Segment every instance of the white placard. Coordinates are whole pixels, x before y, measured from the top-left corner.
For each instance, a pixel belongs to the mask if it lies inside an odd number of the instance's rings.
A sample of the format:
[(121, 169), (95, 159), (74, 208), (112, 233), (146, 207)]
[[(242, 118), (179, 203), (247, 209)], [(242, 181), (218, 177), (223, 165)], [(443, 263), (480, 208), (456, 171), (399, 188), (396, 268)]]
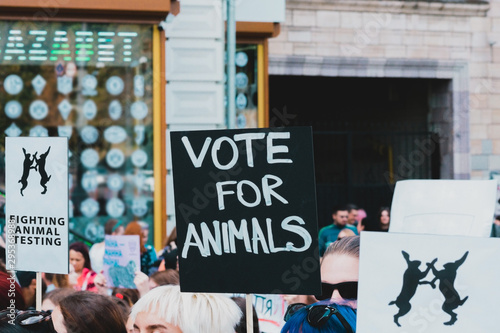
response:
[(390, 232), (415, 233), (485, 237), (490, 235), (495, 206), (496, 190), (496, 180), (482, 180), (478, 181), (466, 180), (406, 180), (397, 182), (391, 209)]
[[(427, 333), (466, 332), (494, 332), (499, 329), (496, 316), (491, 315), (500, 312), (500, 289), (496, 288), (500, 277), (500, 266), (491, 264), (500, 257), (500, 240), (496, 238), (385, 233), (369, 232), (363, 231), (361, 235), (357, 327), (357, 333), (370, 333), (374, 332), (397, 333), (423, 332)], [(402, 326), (397, 326), (395, 319)], [(434, 287), (428, 282), (434, 282)]]
[(42, 138), (18, 137), (14, 138), (8, 137), (6, 141), (6, 205), (7, 227), (7, 250), (14, 255), (7, 258), (7, 269), (64, 274), (69, 273), (68, 239), (68, 139), (64, 137), (52, 137)]

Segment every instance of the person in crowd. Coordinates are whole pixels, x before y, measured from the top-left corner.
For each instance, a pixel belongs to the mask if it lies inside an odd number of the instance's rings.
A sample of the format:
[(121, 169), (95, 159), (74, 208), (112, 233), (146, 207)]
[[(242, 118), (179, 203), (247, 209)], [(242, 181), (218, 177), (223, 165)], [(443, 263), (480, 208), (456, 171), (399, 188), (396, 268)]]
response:
[(162, 271), (166, 269), (173, 269), (178, 270), (177, 254), (178, 250), (177, 245), (177, 236), (176, 227), (174, 227), (165, 242), (165, 245), (159, 257), (160, 262), (159, 266), (158, 271)]
[(390, 208), (388, 207), (381, 207), (378, 214), (379, 224), (379, 231), (383, 231), (386, 232), (389, 230), (390, 222)]
[(359, 274), (359, 247), (360, 241), (359, 236), (353, 236), (351, 237), (346, 237), (331, 244), (325, 252), (321, 260), (320, 269), (322, 283), (322, 294), (315, 297), (319, 300), (323, 300), (331, 298), (333, 302), (350, 304), (353, 308), (357, 308), (357, 294)]
[(308, 305), (317, 302), (316, 298), (312, 295), (295, 295), (289, 294), (287, 295), (283, 295), (283, 298), (288, 305), (290, 305), (296, 303), (300, 303)]
[(149, 229), (142, 227), (140, 223), (136, 222), (132, 222), (127, 225), (125, 230), (124, 235), (135, 235), (139, 236), (140, 240), (141, 264), (141, 270), (144, 274), (149, 275), (155, 271), (156, 271), (156, 267), (154, 265), (157, 259), (155, 249), (151, 246), (146, 244), (149, 234)]
[(326, 303), (321, 302), (309, 305), (301, 304), (293, 304), (288, 307), (284, 317), (286, 322), (281, 331), (283, 333), (354, 333), (356, 330), (356, 310), (347, 305), (342, 305), (330, 302)]
[(112, 289), (112, 296), (115, 296), (123, 300), (131, 307), (139, 300), (140, 296), (139, 292), (137, 289), (125, 288), (120, 288), (116, 287)]
[(42, 310), (45, 311), (50, 311), (54, 310), (56, 306), (58, 306), (61, 300), (72, 294), (76, 292), (74, 289), (70, 288), (59, 288), (45, 294), (42, 298)]
[[(21, 287), (16, 281), (15, 277), (8, 273), (4, 272), (0, 272), (0, 310), (8, 309), (6, 308), (11, 307), (13, 302), (13, 306), (17, 309), (23, 310), (26, 309), (26, 306)], [(9, 292), (10, 293), (12, 297), (9, 296)]]
[(367, 216), (367, 214), (365, 210), (361, 208), (359, 209), (358, 210), (358, 218), (357, 216), (358, 221), (357, 228), (358, 234), (359, 236), (360, 232), (364, 230), (366, 226), (365, 224), (365, 220)]
[(496, 216), (492, 225), (491, 237), (500, 237), (500, 215)]
[(122, 311), (118, 305), (108, 296), (101, 295), (94, 293), (83, 291), (68, 296), (62, 300), (52, 313), (52, 319), (54, 327), (57, 333), (70, 333), (77, 332), (100, 333), (126, 333), (126, 330)]
[(87, 246), (81, 242), (75, 242), (70, 245), (69, 249), (69, 254), (70, 264), (74, 267), (74, 272), (69, 274), (73, 276), (73, 279), (70, 276), (70, 280), (73, 280), (74, 283), (73, 287), (77, 290), (87, 291), (98, 292), (98, 289), (95, 283), (95, 279), (98, 274), (92, 270)]
[(67, 274), (42, 273), (42, 278), (44, 282), (47, 286), (47, 288), (46, 292), (50, 292), (58, 288), (66, 288), (70, 287), (68, 276)]
[(168, 285), (172, 284), (175, 285), (179, 285), (179, 272), (173, 269), (166, 269), (166, 270), (153, 273), (149, 278), (149, 285), (150, 289), (156, 288), (156, 287), (164, 285)]
[(341, 230), (338, 235), (337, 240), (339, 240), (345, 237), (355, 236), (356, 234), (353, 230), (346, 228), (345, 228)]
[[(29, 271), (17, 271), (16, 273), (19, 284), (21, 288), (22, 294), (25, 301), (25, 305), (27, 309), (34, 309), (36, 304), (36, 273)], [(42, 296), (46, 290), (46, 285), (42, 280)]]
[[(102, 272), (103, 266), (103, 260), (105, 249), (105, 244), (104, 239), (102, 242), (96, 243), (92, 246), (89, 252), (90, 262), (91, 260), (91, 266), (94, 271), (98, 273)], [(114, 236), (123, 235), (125, 230), (121, 222), (115, 219), (110, 219), (105, 223), (104, 229), (105, 235), (112, 235)]]
[[(237, 325), (235, 329), (235, 333), (248, 333), (247, 330), (247, 325), (246, 320), (247, 322), (246, 311), (246, 299), (242, 297), (232, 297), (231, 299), (237, 304), (240, 309), (242, 313), (242, 315), (240, 321)], [(252, 304), (252, 315), (253, 329), (253, 333), (258, 333), (260, 332), (259, 325), (259, 320), (254, 306)]]
[(51, 316), (49, 312), (31, 310), (21, 311), (17, 309), (0, 311), (0, 332), (5, 333), (56, 333), (52, 325)]
[(348, 211), (347, 207), (339, 206), (334, 208), (334, 212), (332, 216), (333, 220), (333, 224), (324, 227), (320, 230), (318, 238), (319, 244), (319, 255), (322, 256), (329, 244), (337, 240), (339, 234), (342, 229), (347, 228), (352, 229), (357, 235), (357, 229), (353, 226), (347, 225), (348, 217)]
[(180, 333), (234, 333), (236, 325), (239, 323), (242, 314), (238, 306), (229, 298), (219, 294), (197, 293), (180, 293), (180, 286), (172, 285), (158, 287), (150, 291), (137, 302), (132, 309), (128, 322), (132, 323), (136, 333), (150, 333), (155, 327), (159, 332)]
[(348, 213), (348, 215), (347, 224), (353, 226), (357, 226), (358, 222), (358, 206), (354, 204), (347, 204), (346, 206)]

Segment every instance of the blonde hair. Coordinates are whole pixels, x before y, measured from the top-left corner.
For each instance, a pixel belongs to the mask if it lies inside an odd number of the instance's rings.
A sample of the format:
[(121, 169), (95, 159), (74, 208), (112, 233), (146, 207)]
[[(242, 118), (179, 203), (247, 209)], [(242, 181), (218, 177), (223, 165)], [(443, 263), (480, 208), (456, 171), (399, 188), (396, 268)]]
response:
[(134, 323), (138, 314), (142, 312), (149, 313), (162, 319), (168, 323), (179, 327), (183, 333), (234, 333), (236, 326), (239, 322), (242, 314), (240, 309), (233, 300), (223, 295), (204, 293), (182, 293), (179, 286), (175, 285), (167, 285), (155, 288), (151, 290), (138, 301), (133, 307), (130, 316)]

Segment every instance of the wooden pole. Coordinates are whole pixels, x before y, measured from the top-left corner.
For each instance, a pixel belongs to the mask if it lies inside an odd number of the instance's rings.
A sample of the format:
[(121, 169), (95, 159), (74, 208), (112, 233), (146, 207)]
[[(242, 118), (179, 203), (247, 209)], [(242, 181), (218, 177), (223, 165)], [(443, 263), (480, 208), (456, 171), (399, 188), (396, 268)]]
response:
[(247, 333), (253, 333), (254, 329), (253, 328), (253, 309), (252, 298), (252, 294), (246, 294), (246, 315), (247, 329)]
[(42, 307), (42, 277), (41, 272), (36, 272), (36, 309), (37, 311), (41, 311)]

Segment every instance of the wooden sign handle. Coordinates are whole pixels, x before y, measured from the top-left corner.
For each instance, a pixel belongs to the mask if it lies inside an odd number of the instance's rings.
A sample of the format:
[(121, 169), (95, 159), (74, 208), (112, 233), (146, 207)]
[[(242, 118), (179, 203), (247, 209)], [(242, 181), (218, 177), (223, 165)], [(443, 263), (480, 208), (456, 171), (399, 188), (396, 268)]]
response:
[(253, 328), (253, 309), (252, 298), (252, 294), (246, 294), (246, 315), (247, 329), (247, 333), (253, 333), (254, 329)]

